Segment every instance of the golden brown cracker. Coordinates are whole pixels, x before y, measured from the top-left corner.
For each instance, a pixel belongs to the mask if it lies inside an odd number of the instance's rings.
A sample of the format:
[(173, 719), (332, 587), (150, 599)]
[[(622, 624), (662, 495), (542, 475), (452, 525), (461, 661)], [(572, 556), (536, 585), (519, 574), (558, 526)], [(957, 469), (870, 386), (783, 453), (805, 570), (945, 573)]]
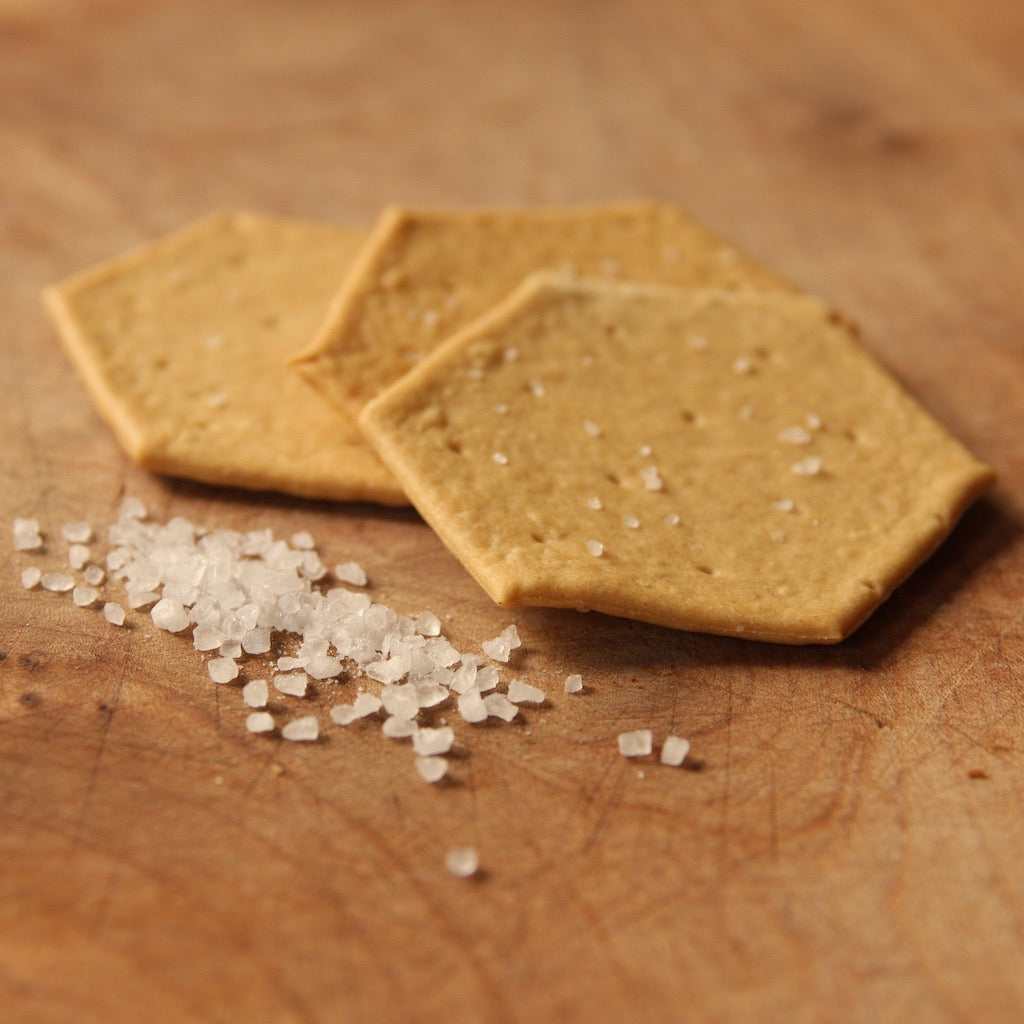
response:
[(128, 454), (146, 469), (203, 482), (328, 499), (369, 501), (392, 505), (407, 503), (399, 486), (364, 441), (352, 420), (286, 369), (285, 359), (314, 332), (338, 284), (366, 236), (360, 231), (313, 222), (245, 213), (220, 212), (48, 288), (43, 296), (66, 349), (97, 406)]
[(355, 413), (380, 390), (398, 378), (443, 339), (491, 308), (532, 272), (546, 268), (582, 276), (695, 286), (742, 287), (777, 290), (791, 287), (780, 278), (699, 225), (674, 206), (646, 200), (604, 205), (555, 208), (436, 210), (391, 207), (383, 213), (310, 346), (296, 356), (292, 364), (315, 387), (340, 407)]
[(498, 308), (460, 332), (364, 409), (359, 423), (421, 513), (492, 598), (500, 604), (586, 608), (678, 628), (787, 643), (836, 642), (854, 630), (947, 534), (965, 507), (991, 485), (994, 475), (915, 402), (859, 344), (846, 324), (815, 298), (779, 293), (731, 292), (570, 281), (540, 275), (528, 281)]

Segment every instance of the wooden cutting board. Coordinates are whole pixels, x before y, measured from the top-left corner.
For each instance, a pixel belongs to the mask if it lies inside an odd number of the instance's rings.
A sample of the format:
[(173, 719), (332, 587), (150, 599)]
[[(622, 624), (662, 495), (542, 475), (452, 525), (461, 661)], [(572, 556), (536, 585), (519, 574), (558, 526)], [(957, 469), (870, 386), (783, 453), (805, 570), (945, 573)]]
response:
[[(0, 1), (0, 482), (3, 517), (36, 516), (51, 534), (72, 518), (109, 523), (124, 494), (209, 527), (312, 532), (327, 563), (356, 559), (370, 571), (373, 597), (403, 611), (435, 610), (455, 644), (472, 649), (514, 620), (525, 642), (515, 670), (553, 695), (511, 727), (460, 730), (452, 783), (429, 787), (414, 774), (408, 749), (371, 728), (330, 729), (312, 746), (247, 735), (238, 690), (212, 685), (189, 642), (144, 625), (118, 631), (63, 597), (22, 590), (18, 573), (30, 560), (3, 541), (0, 599), (0, 1019), (6, 1022), (181, 1022), (1006, 1021), (1024, 1020), (1024, 547), (1021, 530), (1024, 489), (1024, 12), (1012, 0), (805, 3), (801, 0), (727, 0), (718, 4), (303, 1), (5, 0)], [(126, 463), (62, 355), (36, 298), (42, 285), (222, 206), (367, 224), (386, 201), (459, 204), (598, 201), (639, 195), (668, 199), (858, 319), (867, 344), (941, 420), (1001, 473), (997, 493), (971, 510), (947, 544), (851, 640), (833, 648), (790, 649), (692, 635), (582, 614), (504, 611), (492, 606), (415, 514), (240, 494), (148, 476)], [(689, 770), (628, 761), (616, 754), (615, 735), (633, 727), (692, 739)], [(467, 882), (445, 873), (444, 853), (465, 844), (480, 850), (482, 875)], [(588, 691), (570, 699), (558, 691), (567, 672), (582, 672)], [(332, 694), (311, 701), (324, 718)]]

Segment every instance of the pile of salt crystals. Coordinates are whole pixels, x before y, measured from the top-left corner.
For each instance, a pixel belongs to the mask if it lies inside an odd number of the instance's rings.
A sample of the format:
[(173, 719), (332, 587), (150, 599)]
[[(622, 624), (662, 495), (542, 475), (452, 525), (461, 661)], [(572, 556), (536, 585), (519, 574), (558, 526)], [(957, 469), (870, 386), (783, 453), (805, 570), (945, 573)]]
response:
[[(517, 717), (520, 703), (544, 703), (544, 690), (513, 678), (503, 692), (499, 663), (507, 663), (522, 641), (514, 624), (481, 646), (486, 657), (460, 652), (442, 635), (440, 618), (432, 612), (403, 617), (355, 588), (366, 585), (366, 573), (353, 562), (335, 567), (334, 578), (352, 586), (317, 587), (329, 575), (308, 532), (295, 533), (290, 543), (275, 538), (269, 529), (244, 533), (223, 529), (204, 531), (180, 516), (164, 524), (148, 521), (146, 508), (137, 499), (127, 498), (107, 533), (109, 547), (103, 567), (92, 558), (93, 528), (86, 523), (67, 524), (61, 531), (68, 544), (68, 567), (82, 573), (81, 585), (70, 572), (44, 573), (33, 567), (22, 572), (22, 586), (74, 592), (76, 604), (86, 607), (100, 602), (99, 586), (109, 579), (122, 585), (128, 607), (148, 613), (156, 627), (176, 634), (190, 629), (194, 648), (209, 655), (207, 670), (214, 683), (225, 684), (238, 680), (247, 658), (271, 653), (274, 635), (298, 637), (295, 654), (277, 657), (273, 679), (251, 678), (241, 689), (243, 700), (252, 710), (245, 724), (252, 733), (273, 733), (279, 726), (267, 708), (271, 687), (281, 696), (302, 699), (312, 681), (334, 683), (354, 667), (362, 677), (379, 685), (374, 692), (361, 688), (353, 702), (334, 706), (329, 716), (342, 727), (362, 718), (383, 716), (382, 731), (388, 737), (411, 740), (417, 772), (429, 783), (445, 777), (455, 736), (451, 726), (429, 727), (420, 723), (421, 712), (454, 700), (459, 714), (469, 724), (496, 718), (509, 722)], [(283, 724), (279, 735), (289, 741), (316, 741), (321, 727), (316, 714), (304, 714)], [(43, 547), (37, 521), (17, 520), (14, 526), (15, 547), (27, 551)], [(102, 612), (113, 625), (125, 624), (124, 606), (106, 600)], [(564, 683), (567, 694), (582, 690), (581, 676), (572, 674)]]

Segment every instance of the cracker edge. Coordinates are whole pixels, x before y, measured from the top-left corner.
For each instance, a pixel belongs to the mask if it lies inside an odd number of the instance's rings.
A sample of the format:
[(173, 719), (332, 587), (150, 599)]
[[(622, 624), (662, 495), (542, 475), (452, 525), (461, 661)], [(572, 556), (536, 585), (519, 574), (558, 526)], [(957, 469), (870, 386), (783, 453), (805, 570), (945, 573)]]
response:
[[(474, 339), (503, 324), (544, 291), (582, 290), (607, 286), (607, 282), (590, 282), (542, 270), (529, 276), (502, 301), (443, 341), (406, 374), (365, 405), (358, 418), (359, 428), (403, 487), (410, 501), (454, 556), (495, 603), (504, 607), (544, 607), (574, 609), (580, 607), (580, 594), (558, 603), (533, 599), (529, 587), (513, 586), (480, 574), (472, 564), (484, 562), (479, 551), (445, 529), (445, 513), (430, 487), (420, 487), (418, 469), (408, 458), (407, 450), (378, 428), (378, 421), (413, 395), (423, 379), (457, 355)], [(855, 327), (839, 313), (838, 317), (861, 358), (879, 368), (921, 412), (934, 421), (973, 463), (973, 472), (966, 472), (951, 496), (949, 513), (940, 521), (934, 519), (934, 529), (920, 532), (918, 543), (907, 546), (899, 563), (878, 592), (866, 592), (861, 599), (836, 609), (830, 625), (810, 634), (745, 628), (733, 630), (684, 627), (669, 618), (645, 614), (641, 621), (670, 628), (795, 646), (812, 644), (835, 645), (854, 633), (948, 538), (967, 509), (996, 484), (996, 471), (976, 457), (926, 409), (892, 373), (859, 341)], [(645, 293), (657, 292), (718, 294), (718, 289), (685, 289), (668, 285), (624, 282), (609, 286), (620, 290), (629, 289)], [(599, 612), (637, 621), (636, 607), (606, 602)], [(826, 312), (835, 312), (829, 304), (813, 295), (780, 293), (789, 300), (812, 304)], [(733, 297), (765, 292), (727, 291)]]

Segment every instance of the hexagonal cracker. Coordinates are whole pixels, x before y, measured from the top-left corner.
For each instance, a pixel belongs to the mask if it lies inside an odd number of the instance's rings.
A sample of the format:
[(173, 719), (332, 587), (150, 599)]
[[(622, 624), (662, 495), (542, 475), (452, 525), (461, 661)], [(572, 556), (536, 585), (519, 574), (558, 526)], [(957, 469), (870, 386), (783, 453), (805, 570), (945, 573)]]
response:
[(529, 279), (510, 299), (454, 337), (366, 408), (359, 423), (425, 518), (496, 603), (585, 608), (678, 628), (785, 643), (834, 643), (852, 632), (945, 537), (963, 510), (992, 484), (994, 475), (940, 426), (860, 347), (848, 325), (818, 300), (798, 296), (584, 283), (542, 276)]
[(365, 235), (350, 228), (246, 213), (215, 213), (182, 229), (47, 288), (43, 298), (65, 348), (100, 412), (129, 456), (146, 469), (204, 482), (338, 500), (363, 500), (392, 505), (408, 504), (402, 490), (364, 441), (354, 421), (329, 404), (284, 367), (286, 358), (312, 335)]
[(316, 337), (291, 362), (313, 387), (355, 417), (363, 405), (445, 339), (505, 298), (527, 275), (544, 269), (587, 277), (699, 286), (794, 290), (784, 279), (735, 249), (673, 206), (648, 199), (599, 205), (455, 210), (390, 207), (381, 214), (364, 248), (337, 295)]

